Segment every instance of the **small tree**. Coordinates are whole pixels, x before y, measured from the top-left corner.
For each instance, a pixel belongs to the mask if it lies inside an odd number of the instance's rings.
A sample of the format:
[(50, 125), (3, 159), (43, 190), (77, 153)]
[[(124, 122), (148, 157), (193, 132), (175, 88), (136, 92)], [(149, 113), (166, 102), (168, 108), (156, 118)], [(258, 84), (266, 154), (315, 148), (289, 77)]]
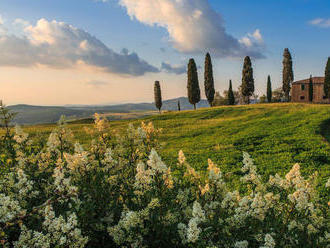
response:
[(178, 111), (181, 111), (180, 101), (178, 99)]
[(194, 105), (194, 109), (196, 110), (196, 105), (200, 100), (201, 96), (200, 95), (200, 89), (199, 85), (197, 69), (194, 59), (190, 59), (189, 61), (188, 68), (188, 80), (187, 84), (188, 96), (189, 102)]
[(17, 114), (13, 112), (4, 105), (0, 99), (0, 129), (1, 127), (4, 131), (4, 135), (0, 135), (0, 153), (7, 151), (9, 156), (13, 159), (15, 158), (16, 150), (15, 152), (14, 146), (14, 142), (13, 138), (14, 136), (12, 132), (11, 133), (12, 124), (11, 124), (13, 120)]
[(267, 100), (270, 104), (272, 101), (272, 91), (271, 78), (269, 74), (267, 82)]
[(0, 127), (4, 129), (5, 133), (3, 138), (5, 142), (6, 140), (7, 139), (11, 137), (11, 123), (15, 117), (17, 113), (14, 113), (9, 110), (5, 105), (4, 106), (1, 99), (0, 101)]
[(324, 87), (324, 91), (325, 95), (329, 100), (330, 98), (330, 57), (328, 57), (327, 63), (325, 71), (325, 76)]
[(260, 103), (266, 103), (266, 100), (268, 100), (266, 96), (267, 95), (263, 95), (258, 99), (260, 99)]
[(206, 97), (211, 107), (214, 99), (215, 90), (214, 88), (214, 84), (213, 69), (212, 64), (211, 57), (209, 53), (207, 53), (205, 59), (205, 64), (204, 81), (205, 91)]
[(244, 62), (242, 74), (242, 79), (241, 92), (244, 98), (244, 102), (248, 104), (250, 103), (250, 98), (253, 94), (255, 89), (254, 86), (253, 70), (251, 60), (249, 56), (246, 56), (244, 60)]
[(229, 83), (228, 98), (228, 105), (235, 105), (235, 98), (234, 93), (232, 87), (232, 82), (230, 79)]
[(213, 106), (218, 106), (225, 105), (226, 99), (219, 94), (221, 93), (217, 91), (215, 94), (214, 99), (212, 105)]
[(285, 95), (286, 100), (289, 101), (290, 99), (290, 95), (291, 85), (294, 79), (294, 77), (292, 65), (293, 65), (292, 60), (291, 54), (288, 48), (285, 48), (283, 56), (283, 84), (282, 88)]
[(272, 93), (273, 98), (271, 99), (275, 102), (282, 102), (282, 101), (284, 97), (284, 93), (282, 89), (282, 87), (280, 88), (275, 89)]
[(313, 102), (313, 80), (312, 75), (310, 75), (309, 86), (309, 101), (312, 102)]
[(156, 107), (159, 111), (161, 113), (162, 102), (161, 89), (159, 81), (155, 81), (154, 88), (155, 105)]

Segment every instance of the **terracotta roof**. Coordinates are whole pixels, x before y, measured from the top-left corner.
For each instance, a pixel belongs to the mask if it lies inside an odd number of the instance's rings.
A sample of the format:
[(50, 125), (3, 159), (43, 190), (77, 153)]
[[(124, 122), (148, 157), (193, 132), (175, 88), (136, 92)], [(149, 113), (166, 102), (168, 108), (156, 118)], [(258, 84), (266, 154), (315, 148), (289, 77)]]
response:
[[(313, 84), (324, 84), (324, 79), (326, 78), (322, 77), (312, 77), (313, 81)], [(309, 78), (307, 79), (302, 80), (298, 81), (292, 83), (295, 84), (301, 84), (305, 83), (303, 84), (309, 83), (310, 78), (309, 80)]]

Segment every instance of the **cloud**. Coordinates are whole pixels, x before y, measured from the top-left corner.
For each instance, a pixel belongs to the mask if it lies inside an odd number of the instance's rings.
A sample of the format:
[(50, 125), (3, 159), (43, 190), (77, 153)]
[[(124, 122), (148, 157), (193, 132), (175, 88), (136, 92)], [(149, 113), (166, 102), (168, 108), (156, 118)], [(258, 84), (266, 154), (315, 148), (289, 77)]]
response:
[(0, 15), (0, 35), (5, 34), (7, 31), (7, 29), (4, 25), (5, 21), (3, 17)]
[(187, 72), (187, 67), (184, 65), (176, 65), (172, 66), (171, 64), (164, 62), (162, 62), (161, 68), (162, 70), (167, 72), (169, 73), (173, 73), (179, 75), (179, 74), (183, 74)]
[(30, 25), (31, 24), (27, 21), (23, 19), (19, 18), (18, 18), (14, 20), (13, 24), (16, 25), (26, 27)]
[(2, 53), (0, 57), (0, 66), (30, 66), (43, 65), (55, 68), (69, 68), (81, 65), (86, 65), (95, 67), (109, 73), (138, 76), (150, 72), (158, 72), (160, 70), (141, 59), (136, 53), (130, 53), (125, 48), (122, 53), (116, 53), (99, 40), (87, 32), (65, 23), (54, 21), (48, 21), (45, 19), (40, 19), (35, 26), (31, 25), (25, 27), (24, 31), (25, 35), (21, 37), (6, 34), (0, 36), (0, 49)]
[(330, 28), (330, 18), (328, 19), (321, 18), (317, 18), (308, 22), (310, 23), (308, 24), (316, 26), (323, 28)]
[(126, 8), (129, 16), (147, 25), (153, 26), (154, 25), (165, 28), (168, 32), (169, 36), (169, 40), (177, 51), (185, 53), (204, 53), (208, 51), (214, 55), (220, 57), (241, 57), (248, 55), (256, 58), (260, 58), (264, 57), (263, 52), (264, 46), (260, 45), (257, 37), (256, 42), (254, 42), (247, 46), (245, 42), (241, 42), (237, 39), (227, 33), (221, 15), (214, 11), (207, 0), (119, 0), (119, 4)]
[(259, 29), (256, 29), (254, 33), (249, 33), (245, 36), (240, 39), (239, 42), (242, 44), (244, 44), (244, 46), (250, 48), (250, 47), (254, 47), (258, 46), (261, 47), (264, 43), (263, 38), (261, 34)]
[(104, 86), (109, 85), (109, 82), (96, 80), (92, 80), (94, 81), (90, 81), (86, 82), (86, 85), (93, 88), (99, 88)]

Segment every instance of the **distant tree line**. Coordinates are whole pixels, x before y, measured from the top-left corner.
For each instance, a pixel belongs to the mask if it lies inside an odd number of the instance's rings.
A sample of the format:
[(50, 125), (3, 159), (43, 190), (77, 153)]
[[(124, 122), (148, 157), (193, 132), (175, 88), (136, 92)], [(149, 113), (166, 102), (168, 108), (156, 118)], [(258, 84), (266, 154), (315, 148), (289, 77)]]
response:
[[(255, 85), (252, 62), (249, 56), (244, 57), (241, 84), (237, 91), (233, 91), (232, 80), (229, 80), (229, 89), (223, 92), (224, 97), (218, 92), (215, 91), (213, 69), (211, 56), (208, 52), (205, 57), (204, 72), (204, 86), (206, 98), (210, 106), (245, 104), (251, 104), (251, 97), (257, 100), (258, 96), (255, 93)], [(274, 90), (272, 88), (271, 76), (268, 74), (266, 88), (267, 86), (266, 94), (259, 98), (259, 103), (290, 101), (290, 96), (291, 86), (294, 80), (293, 63), (291, 54), (288, 48), (284, 48), (283, 56), (282, 87)], [(199, 83), (197, 66), (194, 59), (191, 58), (188, 63), (187, 78), (187, 95), (190, 103), (196, 108), (197, 103), (201, 100), (201, 93)], [(324, 93), (327, 98), (330, 98), (330, 56), (327, 62), (325, 73)], [(155, 104), (157, 109), (161, 110), (161, 93), (159, 81), (155, 81)], [(309, 101), (313, 102), (313, 79), (310, 75), (309, 88)], [(178, 101), (178, 111), (182, 110)]]

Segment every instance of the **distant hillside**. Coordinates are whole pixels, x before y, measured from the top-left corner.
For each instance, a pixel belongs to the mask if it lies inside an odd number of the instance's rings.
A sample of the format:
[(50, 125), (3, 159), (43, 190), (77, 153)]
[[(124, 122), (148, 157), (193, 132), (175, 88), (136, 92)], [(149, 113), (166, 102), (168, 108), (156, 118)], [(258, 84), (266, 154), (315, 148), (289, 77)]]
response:
[[(119, 113), (124, 113), (141, 112), (152, 111), (156, 110), (154, 103), (129, 103), (125, 104), (106, 106), (43, 106), (21, 105), (15, 105), (8, 107), (14, 112), (18, 113), (14, 121), (15, 123), (23, 125), (32, 124), (36, 124), (53, 123), (57, 122), (62, 115), (65, 115), (69, 120), (73, 120), (87, 118), (91, 117), (95, 113), (100, 113), (104, 114), (109, 113), (114, 113), (118, 114), (112, 118), (115, 119), (121, 119)], [(189, 110), (194, 108), (189, 102), (187, 98), (182, 97), (180, 98), (172, 99), (164, 101), (162, 109), (172, 111), (177, 110), (177, 104), (180, 100), (181, 110)], [(208, 106), (207, 100), (203, 100), (196, 106), (199, 108)]]

